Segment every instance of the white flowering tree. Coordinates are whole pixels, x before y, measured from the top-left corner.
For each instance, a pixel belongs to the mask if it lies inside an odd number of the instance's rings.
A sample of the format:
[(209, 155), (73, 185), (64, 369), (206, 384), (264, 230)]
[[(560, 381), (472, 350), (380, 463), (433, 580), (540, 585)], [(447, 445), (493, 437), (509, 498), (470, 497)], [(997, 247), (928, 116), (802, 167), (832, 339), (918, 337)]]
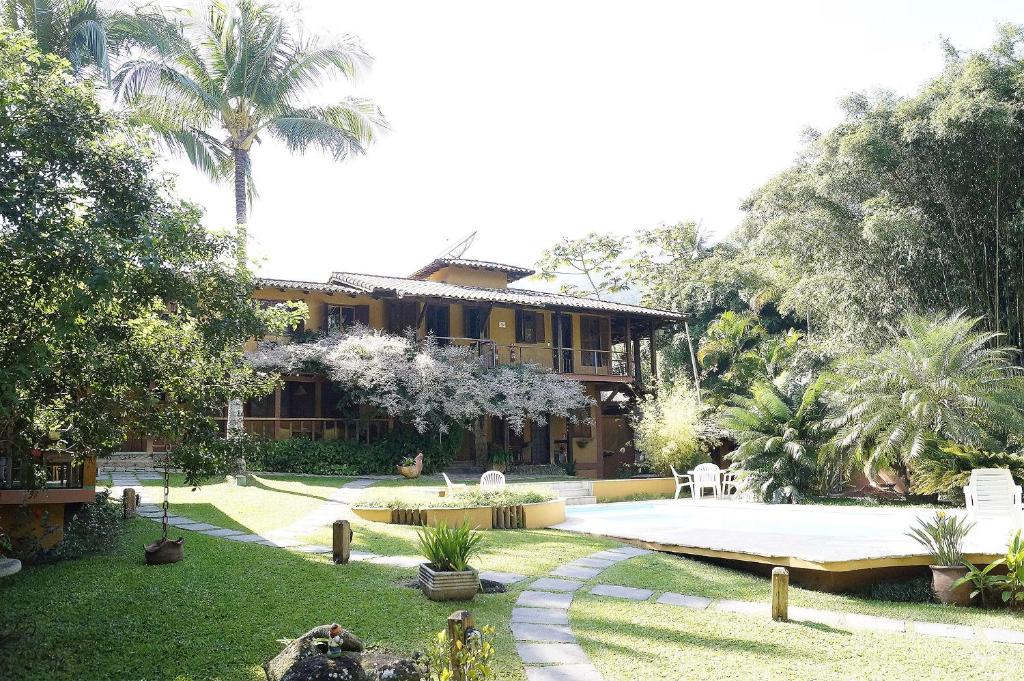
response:
[(487, 366), (472, 348), (452, 345), (440, 346), (430, 338), (420, 344), (411, 337), (392, 335), (357, 326), (346, 332), (326, 336), (313, 342), (279, 345), (266, 342), (247, 357), (254, 368), (267, 371), (320, 373), (347, 390), (354, 400), (378, 407), (391, 416), (410, 424), (421, 433), (431, 429), (446, 433), (453, 424), (465, 425), (482, 416), (500, 416), (517, 432), (521, 432), (527, 421), (543, 425), (551, 415), (573, 419), (578, 411), (591, 405), (580, 384), (536, 365)]

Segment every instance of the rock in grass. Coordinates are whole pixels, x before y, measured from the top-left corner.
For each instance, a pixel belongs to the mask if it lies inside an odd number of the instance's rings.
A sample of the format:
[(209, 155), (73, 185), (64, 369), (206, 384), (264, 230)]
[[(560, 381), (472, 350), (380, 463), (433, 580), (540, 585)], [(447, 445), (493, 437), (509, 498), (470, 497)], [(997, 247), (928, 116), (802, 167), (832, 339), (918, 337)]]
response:
[(343, 630), (342, 650), (348, 653), (343, 657), (329, 659), (326, 655), (327, 645), (322, 641), (329, 637), (330, 625), (322, 625), (293, 640), (279, 654), (264, 665), (265, 673), (268, 681), (315, 681), (333, 679), (348, 679), (354, 681), (368, 678), (362, 668), (359, 658), (364, 647), (360, 639), (347, 630)]

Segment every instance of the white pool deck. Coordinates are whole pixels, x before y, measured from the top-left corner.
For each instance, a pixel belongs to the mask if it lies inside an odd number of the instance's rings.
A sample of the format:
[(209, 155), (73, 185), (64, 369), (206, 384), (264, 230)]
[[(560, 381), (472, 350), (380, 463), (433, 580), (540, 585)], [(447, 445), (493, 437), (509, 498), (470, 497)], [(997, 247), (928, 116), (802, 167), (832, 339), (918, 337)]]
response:
[[(712, 499), (653, 501), (613, 503), (567, 507), (567, 521), (554, 527), (562, 530), (622, 539), (648, 548), (670, 552), (820, 570), (839, 571), (928, 564), (928, 555), (921, 546), (905, 534), (918, 517), (931, 517), (936, 510), (925, 508), (884, 508), (806, 505), (775, 505)], [(985, 562), (1005, 553), (1011, 527), (997, 521), (985, 521), (972, 530), (965, 543), (965, 553), (970, 560)]]

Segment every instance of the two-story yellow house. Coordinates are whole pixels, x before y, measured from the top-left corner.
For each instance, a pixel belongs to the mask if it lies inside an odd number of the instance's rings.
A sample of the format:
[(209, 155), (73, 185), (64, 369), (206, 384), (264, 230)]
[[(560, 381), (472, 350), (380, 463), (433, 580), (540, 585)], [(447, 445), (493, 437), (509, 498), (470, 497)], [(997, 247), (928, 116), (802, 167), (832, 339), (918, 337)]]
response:
[[(498, 418), (479, 423), (464, 440), (457, 462), (467, 466), (484, 464), (488, 450), (499, 448), (511, 452), (518, 464), (533, 465), (561, 463), (571, 456), (581, 477), (611, 477), (622, 463), (633, 460), (628, 412), (630, 401), (642, 391), (641, 376), (657, 376), (655, 334), (659, 328), (683, 322), (682, 314), (613, 302), (508, 287), (511, 283), (534, 273), (526, 268), (474, 260), (441, 257), (405, 278), (335, 271), (326, 283), (262, 279), (255, 296), (267, 304), (300, 299), (308, 305), (309, 316), (300, 332), (337, 330), (356, 323), (398, 334), (413, 328), (420, 339), (432, 334), (439, 342), (473, 345), (485, 360), (496, 364), (533, 363), (580, 381), (595, 402), (587, 423), (571, 424), (555, 417), (546, 425), (534, 424), (517, 434)], [(245, 405), (245, 430), (268, 437), (339, 437), (372, 441), (395, 424), (360, 405), (347, 404), (343, 393), (320, 375), (285, 375), (273, 395)], [(642, 371), (642, 362), (650, 361), (650, 372)]]

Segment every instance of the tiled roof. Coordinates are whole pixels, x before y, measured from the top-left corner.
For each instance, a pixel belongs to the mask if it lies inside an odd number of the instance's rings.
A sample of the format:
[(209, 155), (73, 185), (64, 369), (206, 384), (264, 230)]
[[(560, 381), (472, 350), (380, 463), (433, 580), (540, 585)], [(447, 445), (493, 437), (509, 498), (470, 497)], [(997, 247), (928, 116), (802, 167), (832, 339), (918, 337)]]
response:
[(517, 266), (486, 261), (443, 257), (434, 260), (410, 275), (410, 279), (423, 279), (443, 268), (450, 265), (503, 272), (507, 274), (509, 283), (534, 274), (534, 270)]
[(613, 312), (669, 320), (682, 320), (685, 316), (679, 313), (614, 302), (570, 296), (560, 294), (511, 288), (485, 288), (406, 278), (339, 272), (334, 272), (329, 279), (331, 283), (357, 288), (366, 293), (388, 293), (400, 296), (408, 295), (450, 299), (513, 304), (534, 307)]
[(256, 283), (261, 287), (266, 288), (297, 289), (307, 291), (317, 291), (329, 293), (341, 293), (355, 295), (365, 292), (361, 289), (342, 284), (279, 279), (259, 278)]

